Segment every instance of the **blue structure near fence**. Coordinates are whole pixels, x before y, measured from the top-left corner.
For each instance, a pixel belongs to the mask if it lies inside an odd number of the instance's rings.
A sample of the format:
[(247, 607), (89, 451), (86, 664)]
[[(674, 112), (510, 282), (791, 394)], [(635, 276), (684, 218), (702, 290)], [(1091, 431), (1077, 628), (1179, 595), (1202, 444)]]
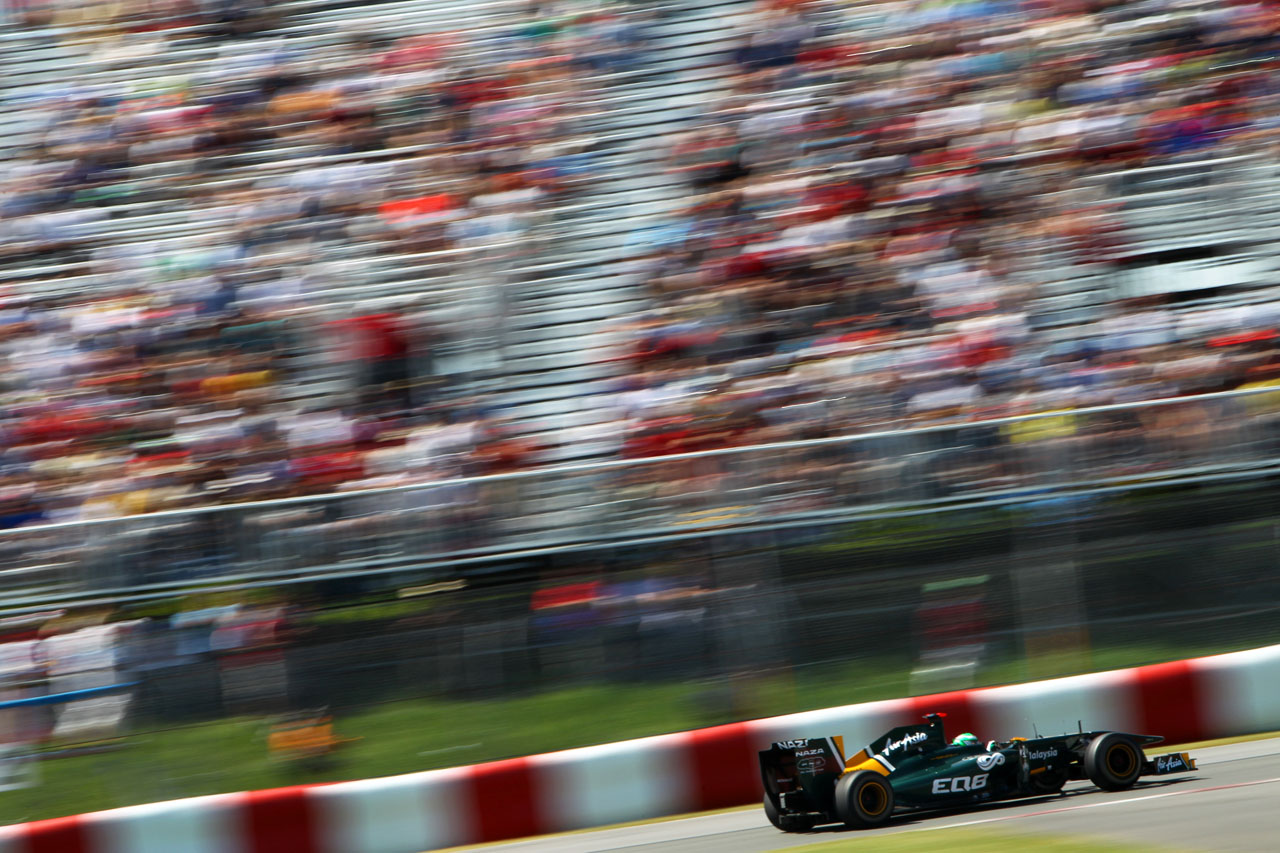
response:
[(63, 692), (52, 694), (0, 701), (0, 710), (19, 707), (39, 706), (60, 704), (92, 698), (102, 695), (137, 686), (139, 682), (128, 682), (111, 685)]

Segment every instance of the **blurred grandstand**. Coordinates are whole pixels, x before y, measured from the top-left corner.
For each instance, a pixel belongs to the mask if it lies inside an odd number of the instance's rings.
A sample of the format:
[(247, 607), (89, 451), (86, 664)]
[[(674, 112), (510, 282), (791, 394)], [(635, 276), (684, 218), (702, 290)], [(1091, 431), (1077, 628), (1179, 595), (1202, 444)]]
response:
[[(842, 589), (910, 639), (917, 610), (963, 627), (918, 632), (965, 648), (994, 649), (1047, 607), (1104, 632), (1137, 617), (1138, 589), (1076, 532), (1085, 520), (1143, 571), (1160, 514), (1131, 496), (1271, 476), (1277, 463), (1278, 295), (1280, 40), (1271, 4), (1014, 0), (938, 3), (831, 0), (517, 0), (377, 2), (212, 0), (0, 0), (0, 487), (0, 583), (7, 613), (172, 597), (188, 590), (327, 581), (334, 599), (412, 587), (455, 594), (503, 573), (519, 615), (490, 622), (472, 598), (429, 628), (350, 655), (362, 661), (412, 647), (466, 650), (471, 684), (432, 653), (427, 691), (511, 687), (505, 653), (537, 649), (548, 683), (562, 670), (617, 674), (635, 654), (672, 677), (733, 671), (727, 646), (789, 661), (777, 639), (794, 627), (766, 595), (790, 572), (800, 599), (829, 588), (804, 573), (834, 572), (853, 535), (869, 539), (860, 559), (895, 571)], [(319, 652), (289, 668), (273, 657), (265, 695), (240, 685), (194, 716), (305, 696), (305, 705), (379, 693), (357, 677), (343, 683)], [(1240, 513), (1208, 493), (1182, 497), (1184, 553), (1226, 554), (1233, 524), (1261, 524), (1274, 509), (1259, 478)], [(1252, 542), (1218, 600), (1194, 602), (1172, 587), (1151, 614), (1234, 620), (1242, 639), (1261, 635), (1241, 582), (1274, 546), (1274, 531)], [(232, 649), (276, 648), (281, 613), (250, 608), (207, 615)], [(592, 664), (578, 641), (615, 623), (579, 612), (597, 604), (672, 630), (606, 645)], [(835, 607), (802, 646), (824, 661), (848, 652), (849, 612)], [(936, 512), (905, 562), (867, 523)], [(990, 574), (992, 556), (1044, 566), (1036, 584)], [(181, 612), (156, 659), (173, 661), (193, 617)], [(981, 640), (964, 634), (975, 600), (986, 613)], [(675, 574), (665, 567), (684, 547), (697, 558)]]
[[(238, 512), (235, 538), (322, 518), (356, 528), (393, 509), (431, 514), (428, 534), (460, 548), (505, 544), (489, 521), (530, 542), (596, 523), (630, 525), (635, 495), (696, 506), (707, 489), (743, 488), (727, 503), (759, 506), (798, 490), (823, 506), (917, 497), (933, 488), (899, 475), (974, 435), (988, 459), (1012, 441), (997, 418), (1199, 394), (1263, 383), (1275, 376), (1272, 241), (1276, 219), (1274, 23), (1251, 4), (731, 2), (708, 4), (569, 0), (559, 3), (12, 3), (1, 53), (5, 127), (0, 262), (4, 303), (4, 528), (64, 524), (55, 540), (91, 537), (84, 522), (191, 508), (447, 481), (407, 496)], [(844, 461), (807, 459), (778, 481), (722, 463), (627, 468), (488, 483), (466, 478), (608, 459), (644, 457), (989, 421)], [(1086, 431), (1050, 419), (1044, 436), (1095, 436), (1100, 419), (1157, 446), (1171, 430), (1219, 456), (1238, 455), (1218, 436), (1222, 403), (1161, 408), (1162, 417), (1097, 416)], [(171, 537), (171, 524), (217, 527), (199, 514), (104, 526), (111, 539)], [(227, 543), (156, 559), (203, 577), (226, 570)], [(948, 488), (1043, 485), (1006, 460)], [(79, 559), (69, 549), (27, 560), (40, 534), (9, 538), (20, 569)], [(622, 479), (611, 499), (588, 504), (578, 482)], [(130, 582), (93, 567), (76, 571), (114, 587)], [(1130, 468), (1169, 467), (1166, 459), (1132, 457)]]

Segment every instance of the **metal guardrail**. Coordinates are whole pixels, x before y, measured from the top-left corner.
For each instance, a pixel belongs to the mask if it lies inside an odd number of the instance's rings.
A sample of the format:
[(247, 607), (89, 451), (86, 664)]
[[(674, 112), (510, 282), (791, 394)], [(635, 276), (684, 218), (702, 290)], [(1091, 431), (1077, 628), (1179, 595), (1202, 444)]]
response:
[(437, 577), (506, 556), (591, 544), (682, 537), (713, 531), (824, 523), (864, 515), (938, 511), (949, 506), (1027, 502), (1061, 494), (1201, 478), (1257, 476), (1280, 465), (1280, 389), (1258, 388), (1236, 391), (809, 440), (583, 464), (258, 502), (233, 503), (131, 516), (64, 522), (0, 531), (0, 578), (9, 608), (29, 609), (46, 603), (215, 584), (414, 571)]

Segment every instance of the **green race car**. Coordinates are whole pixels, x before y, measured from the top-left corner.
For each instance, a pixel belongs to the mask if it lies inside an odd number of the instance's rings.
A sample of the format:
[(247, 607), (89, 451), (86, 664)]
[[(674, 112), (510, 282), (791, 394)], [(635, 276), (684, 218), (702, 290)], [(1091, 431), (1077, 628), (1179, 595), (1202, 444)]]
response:
[(1195, 762), (1185, 752), (1146, 758), (1144, 748), (1164, 741), (1160, 736), (1098, 731), (984, 743), (968, 733), (947, 741), (941, 714), (930, 714), (925, 723), (896, 727), (847, 758), (840, 736), (782, 741), (759, 753), (766, 815), (772, 824), (783, 831), (807, 831), (820, 824), (841, 822), (852, 828), (872, 828), (886, 823), (897, 809), (944, 809), (1015, 797), (1054, 795), (1060, 792), (1067, 781), (1085, 779), (1107, 791), (1131, 788), (1142, 775), (1162, 775), (1196, 770)]

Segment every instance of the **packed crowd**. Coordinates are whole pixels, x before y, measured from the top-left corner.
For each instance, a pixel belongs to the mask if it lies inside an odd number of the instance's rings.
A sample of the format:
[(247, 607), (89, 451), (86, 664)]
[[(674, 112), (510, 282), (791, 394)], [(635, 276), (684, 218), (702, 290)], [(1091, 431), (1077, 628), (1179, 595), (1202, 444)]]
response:
[[(287, 8), (249, 2), (31, 5), (56, 17), (58, 40), (99, 67), (150, 69), (146, 77), (105, 74), (12, 98), (40, 132), (3, 164), (0, 197), (3, 527), (515, 469), (537, 461), (536, 446), (480, 399), (458, 396), (431, 367), (442, 324), (424, 295), (393, 306), (326, 299), (335, 283), (318, 258), (426, 264), (423, 280), (477, 261), (511, 264), (533, 250), (546, 211), (594, 177), (579, 121), (610, 78), (643, 65), (644, 2), (515, 3), (471, 30), (402, 37), (374, 26), (307, 43), (277, 33), (290, 22)], [(1083, 183), (1099, 171), (1227, 152), (1268, 151), (1276, 125), (1275, 22), (1269, 6), (1204, 2), (1145, 4), (1003, 2), (870, 5), (764, 0), (741, 18), (727, 96), (669, 147), (668, 168), (688, 181), (688, 207), (632, 265), (653, 308), (614, 323), (634, 343), (616, 397), (626, 455), (651, 455), (1216, 390), (1271, 376), (1269, 339), (1221, 335), (1275, 323), (1270, 313), (1185, 315), (1157, 303), (1112, 305), (1112, 316), (1068, 345), (1049, 346), (1028, 317), (1053, 264), (1104, 266), (1124, 257), (1126, 235), (1114, 210)], [(163, 239), (131, 239), (130, 221), (157, 215), (197, 226)]]
[(1072, 267), (1113, 268), (1132, 250), (1122, 219), (1089, 179), (1110, 171), (1271, 149), (1277, 120), (1275, 65), (1280, 44), (1272, 6), (1243, 3), (1019, 3), (887, 4), (880, 16), (861, 5), (833, 18), (829, 3), (763, 2), (739, 23), (743, 31), (731, 93), (670, 148), (669, 168), (688, 179), (692, 203), (645, 247), (637, 265), (654, 305), (621, 325), (635, 339), (622, 407), (629, 426), (626, 453), (638, 456), (968, 420), (1230, 389), (1276, 375), (1270, 335), (1231, 337), (1273, 327), (1275, 311), (1181, 313), (1158, 299), (1115, 300), (1102, 322), (1073, 330), (1074, 341), (1060, 342), (1033, 321), (1044, 286)]
[[(365, 453), (390, 445), (440, 445), (443, 426), (464, 434), (464, 448), (423, 457), (426, 477), (484, 473), (513, 464), (521, 455), (517, 438), (434, 369), (432, 353), (450, 328), (429, 298), (432, 278), (477, 261), (513, 263), (527, 252), (535, 220), (585, 173), (576, 117), (612, 68), (632, 63), (630, 25), (610, 3), (510, 4), (501, 17), (479, 15), (476, 31), (404, 36), (373, 26), (311, 43), (274, 34), (289, 18), (266, 4), (31, 4), (27, 23), (58, 25), (45, 40), (79, 52), (95, 68), (146, 67), (148, 76), (104, 73), (9, 95), (37, 132), (4, 163), (0, 178), (0, 275), (5, 373), (2, 410), (6, 496), (0, 526), (116, 515), (209, 503), (320, 492), (382, 473)], [(355, 302), (326, 298), (338, 275), (317, 260), (353, 260), (425, 265), (421, 297)], [(166, 238), (146, 229), (161, 220), (174, 226)]]

